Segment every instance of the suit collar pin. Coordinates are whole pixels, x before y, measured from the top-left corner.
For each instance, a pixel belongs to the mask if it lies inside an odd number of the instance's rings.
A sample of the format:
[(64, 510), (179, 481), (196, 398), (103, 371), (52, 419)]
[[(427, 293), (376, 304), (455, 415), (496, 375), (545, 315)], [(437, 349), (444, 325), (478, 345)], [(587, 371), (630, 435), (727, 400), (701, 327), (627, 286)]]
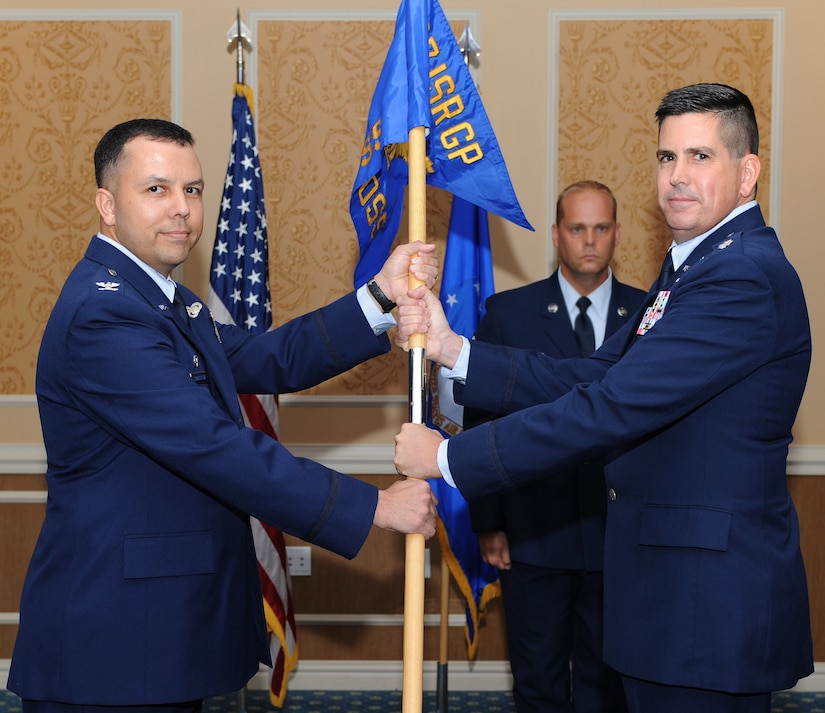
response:
[(555, 303), (551, 303), (547, 305), (547, 310), (550, 314), (554, 314), (558, 312), (559, 308), (557, 304)]
[(617, 310), (617, 314), (622, 317), (626, 316), (628, 312), (626, 308), (624, 306), (620, 306)]

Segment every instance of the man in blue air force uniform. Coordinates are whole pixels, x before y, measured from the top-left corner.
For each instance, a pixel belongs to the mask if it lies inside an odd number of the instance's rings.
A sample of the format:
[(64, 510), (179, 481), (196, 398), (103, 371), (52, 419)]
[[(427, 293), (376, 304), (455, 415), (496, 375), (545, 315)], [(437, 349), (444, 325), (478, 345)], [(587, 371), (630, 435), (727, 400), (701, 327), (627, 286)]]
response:
[(671, 91), (659, 105), (658, 197), (674, 239), (659, 282), (653, 286), (642, 309), (589, 359), (555, 360), (539, 354), (464, 340), (450, 331), (436, 298), (422, 288), (400, 302), (399, 342), (415, 331), (428, 328), (427, 354), (452, 370), (446, 374), (466, 383), (455, 393), (459, 401), (507, 415), (446, 440), (421, 425), (405, 424), (396, 440), (396, 468), (411, 477), (443, 475), (470, 498), (524, 485), (587, 458), (607, 453), (608, 510), (605, 549), (605, 661), (621, 673), (630, 713), (769, 713), (771, 691), (788, 688), (813, 671), (808, 595), (796, 514), (786, 483), (786, 458), (811, 359), (810, 329), (802, 287), (773, 230), (767, 227), (755, 199), (760, 167), (756, 118), (748, 97), (726, 85), (700, 84)]
[[(604, 532), (607, 502), (602, 459), (591, 459), (527, 487), (469, 501), (471, 520), (485, 561), (499, 568), (515, 706), (518, 713), (624, 713), (626, 708), (619, 676), (602, 662)], [(560, 266), (548, 278), (491, 296), (486, 302), (486, 311), (475, 334), (475, 340), (540, 351), (557, 358), (588, 356), (635, 313), (646, 293), (619, 281), (609, 267), (620, 238), (616, 199), (608, 187), (595, 181), (580, 181), (567, 186), (556, 199), (556, 222), (550, 230)], [(464, 409), (464, 428), (488, 420), (492, 415), (472, 408)]]
[[(274, 439), (244, 426), (236, 393), (290, 392), (312, 386), (388, 349), (387, 327), (393, 324), (365, 288), (262, 335), (215, 323), (197, 296), (168, 277), (198, 242), (203, 225), (202, 173), (190, 133), (169, 122), (144, 118), (118, 125), (102, 138), (94, 155), (101, 229), (67, 280), (46, 327), (38, 362), (36, 388), (48, 463), (46, 516), (22, 592), (20, 625), (7, 686), (23, 698), (23, 711), (44, 713), (129, 706), (131, 712), (198, 711), (203, 698), (240, 689), (270, 659), (249, 513), (301, 538), (350, 558), (359, 551), (373, 524), (405, 532), (434, 533), (435, 504), (426, 482), (400, 481), (384, 491), (291, 454)], [(375, 278), (384, 304), (408, 288), (408, 270), (432, 285), (438, 267), (429, 247), (416, 243), (396, 249)]]

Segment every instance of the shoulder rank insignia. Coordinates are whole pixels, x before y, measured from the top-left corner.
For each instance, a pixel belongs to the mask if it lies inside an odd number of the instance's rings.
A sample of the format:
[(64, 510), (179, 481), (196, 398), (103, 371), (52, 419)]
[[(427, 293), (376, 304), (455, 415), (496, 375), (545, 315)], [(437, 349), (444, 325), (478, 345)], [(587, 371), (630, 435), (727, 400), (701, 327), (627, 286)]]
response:
[(732, 239), (728, 239), (720, 243), (717, 247), (717, 249), (724, 249), (731, 245), (734, 241)]
[(214, 330), (218, 343), (222, 345), (222, 341), (218, 327), (218, 326), (210, 309), (209, 312), (209, 316), (212, 322)]
[(198, 302), (195, 302), (190, 305), (186, 307), (187, 314), (191, 318), (197, 318), (199, 314), (203, 307), (202, 303)]
[(96, 287), (97, 285), (99, 291), (118, 291), (121, 283), (113, 282), (104, 282), (96, 282)]

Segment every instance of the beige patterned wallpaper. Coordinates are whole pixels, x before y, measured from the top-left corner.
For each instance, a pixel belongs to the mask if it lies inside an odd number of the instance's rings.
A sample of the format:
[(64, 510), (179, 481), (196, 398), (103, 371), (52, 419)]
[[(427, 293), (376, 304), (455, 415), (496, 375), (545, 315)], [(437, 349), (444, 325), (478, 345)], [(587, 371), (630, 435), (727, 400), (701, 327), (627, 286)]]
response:
[[(81, 254), (98, 221), (93, 206), (92, 150), (100, 135), (113, 124), (136, 115), (170, 117), (171, 34), (169, 21), (82, 21), (0, 21), (0, 333), (0, 394), (33, 393), (34, 371), (41, 331), (65, 276)], [(655, 201), (655, 105), (669, 88), (696, 81), (726, 81), (743, 89), (754, 100), (762, 134), (763, 177), (759, 187), (762, 206), (769, 212), (772, 45), (771, 19), (653, 20), (587, 20), (562, 20), (558, 27), (558, 47), (550, 49), (557, 62), (557, 188), (586, 177), (604, 181), (617, 192), (624, 238), (615, 258), (615, 269), (623, 280), (645, 287), (652, 281), (669, 240)], [(349, 291), (358, 250), (347, 206), (370, 100), (394, 30), (392, 20), (268, 20), (257, 23), (257, 76), (256, 116), (270, 230), (270, 272), (276, 325)], [(396, 350), (308, 392), (315, 395), (407, 394), (406, 355)], [(428, 240), (438, 242), (445, 238), (451, 197), (436, 189), (428, 189)], [(464, 21), (452, 20), (457, 35)], [(399, 240), (407, 240), (404, 220)]]
[(561, 188), (577, 180), (592, 178), (611, 186), (617, 197), (623, 238), (613, 260), (620, 279), (647, 288), (658, 273), (660, 264), (671, 239), (656, 202), (655, 177), (656, 126), (653, 112), (668, 90), (696, 82), (720, 82), (730, 84), (747, 93), (754, 105), (760, 130), (762, 173), (759, 185), (759, 199), (767, 221), (770, 213), (769, 199), (773, 24), (771, 19), (731, 19), (685, 20), (664, 19), (658, 20), (572, 20), (559, 22), (558, 73), (558, 166), (557, 185)]
[(0, 22), (0, 266), (0, 394), (33, 393), (36, 358), (45, 322), (67, 275), (83, 253), (91, 235), (98, 229), (97, 213), (93, 203), (95, 185), (92, 155), (95, 145), (104, 132), (119, 121), (140, 116), (170, 117), (170, 23), (161, 21), (140, 22), (59, 20)]

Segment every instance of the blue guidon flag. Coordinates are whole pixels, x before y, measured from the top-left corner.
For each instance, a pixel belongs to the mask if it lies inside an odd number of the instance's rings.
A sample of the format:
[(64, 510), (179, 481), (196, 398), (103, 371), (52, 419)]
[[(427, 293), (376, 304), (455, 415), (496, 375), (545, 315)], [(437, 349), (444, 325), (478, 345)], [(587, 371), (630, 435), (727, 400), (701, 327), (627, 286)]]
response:
[(534, 230), (525, 217), (516, 196), (498, 143), (456, 39), (437, 0), (402, 0), (397, 17), (395, 31), (370, 107), (362, 153), (350, 203), (350, 211), (358, 238), (360, 257), (354, 275), (354, 287), (362, 285), (378, 272), (389, 254), (400, 224), (403, 207), (404, 187), (408, 180), (407, 145), (410, 129), (424, 125), (427, 131), (427, 182), (527, 229)]
[[(472, 338), (484, 313), (487, 298), (494, 293), (493, 273), (487, 212), (455, 195), (452, 207), (441, 280), (440, 299), (450, 326), (456, 333)], [(486, 563), (481, 557), (477, 535), (472, 530), (468, 504), (459, 491), (439, 478), (428, 481), (438, 498), (437, 537), (449, 568), (465, 600), (466, 625), (465, 632), (469, 658), (474, 659), (477, 652), (479, 624), (484, 615), (487, 603), (501, 593), (498, 569)], [(439, 365), (433, 364), (427, 380), (428, 392), (427, 424), (449, 437), (463, 429), (463, 408), (453, 400), (451, 384), (439, 378)]]

